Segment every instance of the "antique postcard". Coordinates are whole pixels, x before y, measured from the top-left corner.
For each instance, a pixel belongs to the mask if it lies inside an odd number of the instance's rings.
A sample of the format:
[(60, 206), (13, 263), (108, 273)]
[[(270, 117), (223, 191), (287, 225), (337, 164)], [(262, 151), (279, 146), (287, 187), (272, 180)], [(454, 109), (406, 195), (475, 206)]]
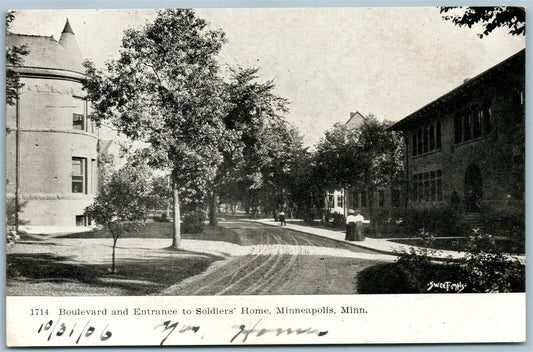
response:
[(525, 8), (524, 7), (285, 8), (11, 10), (6, 12), (6, 342), (9, 347), (335, 344), (524, 342), (526, 338), (525, 249)]

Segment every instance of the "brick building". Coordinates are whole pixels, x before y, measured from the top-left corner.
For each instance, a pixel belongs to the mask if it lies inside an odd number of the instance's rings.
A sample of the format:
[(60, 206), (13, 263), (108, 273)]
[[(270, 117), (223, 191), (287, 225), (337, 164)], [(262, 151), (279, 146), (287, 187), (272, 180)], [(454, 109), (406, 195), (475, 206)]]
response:
[(58, 42), (52, 37), (7, 33), (6, 46), (26, 46), (30, 54), (23, 56), (24, 61), (23, 66), (15, 68), (23, 85), (19, 92), (19, 98), (15, 106), (8, 105), (6, 109), (6, 198), (9, 210), (18, 204), (19, 211), (16, 215), (19, 224), (28, 230), (51, 232), (70, 227), (90, 225), (90, 219), (86, 219), (83, 215), (85, 207), (92, 203), (97, 189), (97, 157), (98, 129), (88, 117), (89, 108), (81, 82), (84, 70), (81, 64), (82, 60), (74, 34), (68, 20)]
[(406, 153), (406, 177), (408, 181), (408, 207), (415, 208), (450, 205), (464, 213), (478, 214), (484, 207), (492, 208), (514, 206), (522, 207), (525, 196), (524, 161), (525, 153), (525, 49), (473, 78), (466, 80), (463, 84), (404, 118), (390, 128), (404, 134)]

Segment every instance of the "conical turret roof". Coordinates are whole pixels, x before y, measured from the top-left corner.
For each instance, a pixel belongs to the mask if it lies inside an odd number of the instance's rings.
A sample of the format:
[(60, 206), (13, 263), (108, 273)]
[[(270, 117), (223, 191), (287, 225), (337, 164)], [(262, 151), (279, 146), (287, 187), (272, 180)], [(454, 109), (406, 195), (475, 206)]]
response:
[(69, 22), (68, 18), (67, 17), (66, 23), (62, 32), (63, 33), (69, 33), (74, 34), (74, 33)]

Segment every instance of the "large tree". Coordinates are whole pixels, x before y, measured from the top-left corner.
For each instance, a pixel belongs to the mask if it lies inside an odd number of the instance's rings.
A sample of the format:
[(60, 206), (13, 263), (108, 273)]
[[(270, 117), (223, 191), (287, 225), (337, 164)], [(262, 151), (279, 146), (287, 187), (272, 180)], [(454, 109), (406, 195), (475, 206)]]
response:
[(477, 24), (481, 25), (483, 29), (482, 33), (477, 34), (481, 38), (489, 34), (494, 30), (501, 27), (505, 27), (509, 28), (509, 34), (514, 35), (525, 35), (526, 28), (525, 23), (526, 17), (525, 8), (521, 7), (503, 6), (496, 6), (494, 7), (440, 7), (440, 13), (444, 14), (442, 19), (449, 20), (459, 26), (465, 26), (469, 28)]
[(280, 182), (289, 171), (287, 167), (291, 153), (301, 145), (301, 140), (295, 128), (290, 125), (282, 115), (288, 111), (288, 101), (274, 93), (274, 83), (270, 81), (259, 81), (258, 68), (243, 68), (239, 67), (231, 70), (230, 80), (227, 85), (230, 104), (230, 108), (224, 120), (226, 128), (236, 136), (232, 154), (226, 154), (224, 166), (221, 170), (222, 177), (218, 189), (223, 200), (231, 202), (241, 201), (254, 215), (260, 205), (267, 205), (271, 208), (281, 202), (280, 197), (283, 192)]
[(368, 192), (370, 205), (372, 202), (372, 194), (378, 187), (390, 184), (397, 184), (402, 178), (402, 145), (398, 136), (394, 132), (387, 130), (391, 123), (379, 121), (370, 114), (361, 126), (354, 127), (349, 125), (338, 123), (331, 129), (325, 132), (324, 136), (317, 145), (315, 154), (316, 164), (316, 172), (323, 175), (322, 186), (327, 190), (357, 188)]
[(180, 196), (187, 192), (203, 198), (223, 159), (222, 152), (230, 140), (223, 122), (226, 110), (223, 84), (217, 74), (219, 69), (216, 57), (225, 41), (223, 32), (209, 29), (206, 21), (197, 17), (192, 9), (160, 10), (155, 20), (138, 29), (129, 29), (124, 33), (119, 59), (108, 64), (105, 74), (89, 62), (85, 63), (88, 78), (85, 85), (95, 109), (94, 119), (106, 118), (112, 119), (119, 130), (131, 139), (146, 142), (150, 147), (145, 154), (153, 167), (172, 170), (173, 202), (174, 233), (172, 246), (178, 248), (180, 240)]

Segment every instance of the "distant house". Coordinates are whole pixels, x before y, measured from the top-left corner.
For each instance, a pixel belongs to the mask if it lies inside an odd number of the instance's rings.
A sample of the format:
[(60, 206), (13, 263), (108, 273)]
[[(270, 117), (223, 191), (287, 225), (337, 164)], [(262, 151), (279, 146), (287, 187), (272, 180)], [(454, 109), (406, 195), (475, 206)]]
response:
[[(335, 213), (342, 214), (346, 216), (348, 209), (358, 209), (366, 216), (395, 208), (400, 208), (402, 205), (399, 189), (389, 186), (380, 186), (371, 194), (365, 189), (355, 189), (357, 188), (336, 190), (333, 192), (328, 192), (326, 195), (327, 208), (330, 213)], [(357, 128), (361, 126), (365, 123), (366, 117), (357, 111), (350, 113), (350, 117), (346, 124), (353, 128)]]
[(97, 163), (98, 129), (94, 122), (88, 118), (90, 108), (82, 84), (84, 73), (81, 56), (73, 30), (67, 20), (59, 41), (52, 37), (7, 33), (6, 46), (24, 46), (29, 50), (29, 54), (23, 57), (23, 66), (11, 68), (18, 72), (23, 86), (19, 91), (19, 98), (14, 106), (8, 105), (6, 109), (6, 201), (19, 209), (14, 215), (19, 225), (45, 232), (77, 226), (87, 227), (92, 221), (83, 215), (85, 207), (92, 203), (98, 187), (97, 176)]
[(475, 214), (480, 212), (483, 207), (523, 206), (525, 198), (524, 160), (525, 154), (525, 49), (475, 77), (467, 80), (461, 85), (394, 124), (391, 129), (402, 132), (405, 136), (408, 207), (413, 208), (423, 208), (441, 205), (450, 205), (465, 213)]

